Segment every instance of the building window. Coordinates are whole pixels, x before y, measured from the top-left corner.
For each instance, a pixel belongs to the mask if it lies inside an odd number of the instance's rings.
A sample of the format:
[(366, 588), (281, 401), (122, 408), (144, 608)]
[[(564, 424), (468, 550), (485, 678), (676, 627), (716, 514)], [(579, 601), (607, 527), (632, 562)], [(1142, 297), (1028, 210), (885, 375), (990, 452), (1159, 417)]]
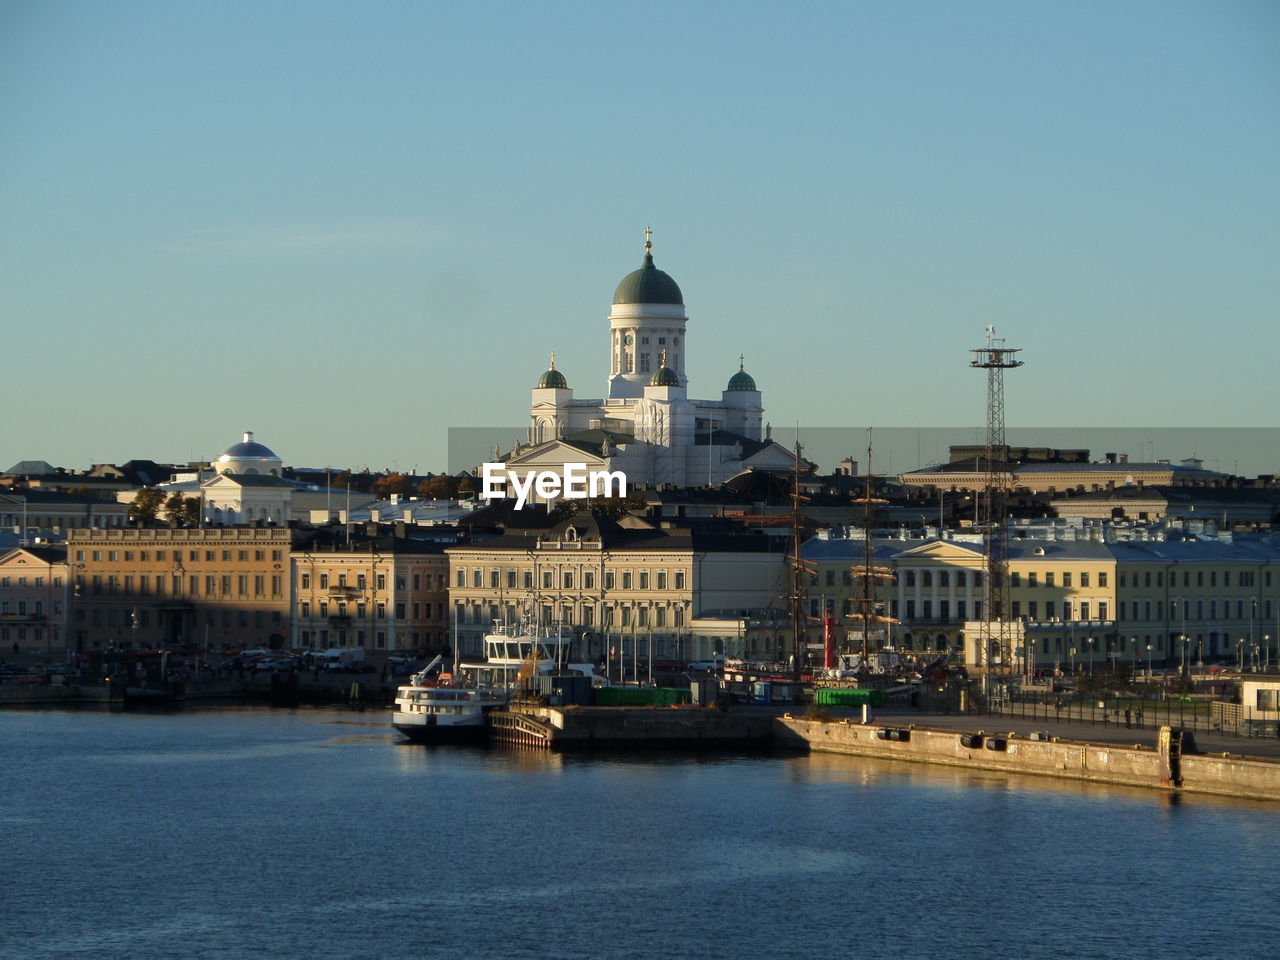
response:
[(586, 571), (583, 576), (583, 583), (584, 589), (593, 589), (595, 580), (593, 571)]
[(625, 571), (622, 576), (622, 590), (628, 590), (632, 589), (632, 573), (629, 571)]
[(685, 588), (685, 574), (682, 570), (675, 573), (675, 589), (680, 590)]
[(1072, 576), (1071, 572), (1064, 572), (1062, 578), (1062, 585), (1064, 588), (1068, 588), (1072, 587)]
[(303, 573), (300, 577), (300, 589), (310, 589), (311, 585), (311, 575), (307, 573)]

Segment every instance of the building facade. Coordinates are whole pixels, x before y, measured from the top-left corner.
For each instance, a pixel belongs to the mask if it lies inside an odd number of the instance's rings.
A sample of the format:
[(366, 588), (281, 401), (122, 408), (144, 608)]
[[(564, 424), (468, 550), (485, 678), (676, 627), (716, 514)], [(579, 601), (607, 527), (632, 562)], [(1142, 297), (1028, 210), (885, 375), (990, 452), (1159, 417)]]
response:
[(70, 593), (65, 546), (42, 545), (16, 548), (0, 553), (0, 653), (22, 651), (42, 653), (47, 656), (61, 658), (65, 651)]
[(390, 535), (358, 537), (318, 537), (298, 547), (292, 555), (294, 597), (292, 646), (297, 649), (322, 649), (350, 647), (384, 651), (436, 651), (448, 646), (447, 611), (448, 558), (439, 544)]
[(635, 637), (652, 644), (655, 656), (694, 659), (712, 654), (722, 637), (722, 630), (695, 628), (695, 621), (758, 618), (775, 602), (780, 590), (786, 548), (763, 536), (701, 536), (684, 531), (656, 529), (645, 524), (626, 525), (600, 517), (581, 514), (559, 523), (543, 536), (506, 535), (475, 544), (449, 546), (451, 627), (456, 648), (466, 656), (480, 653), (484, 634), (497, 622), (536, 623), (541, 630), (562, 630), (579, 640), (578, 656), (600, 661), (621, 646), (634, 649)]
[(282, 646), (288, 637), (291, 602), (290, 554), (292, 531), (286, 528), (241, 526), (200, 528), (135, 528), (71, 531), (66, 542), (72, 579), (73, 639), (76, 650), (120, 648), (147, 649), (165, 646), (218, 650), (226, 648)]
[[(1211, 662), (1280, 663), (1280, 538), (1269, 535), (1169, 539), (1157, 536), (1123, 540), (1068, 536), (1072, 530), (1044, 530), (1041, 535), (1013, 538), (1009, 548), (1009, 617), (1017, 622), (1015, 659), (1020, 668), (1076, 670), (1126, 666), (1134, 670)], [(915, 653), (950, 651), (960, 653), (969, 666), (982, 663), (979, 641), (984, 599), (984, 557), (978, 539), (876, 540), (875, 563), (889, 567), (894, 576), (876, 589), (881, 612), (899, 621), (889, 633), (894, 647)], [(808, 541), (802, 554), (814, 569), (809, 582), (811, 614), (818, 605), (850, 628), (862, 587), (855, 573), (864, 563), (863, 540), (826, 537)]]

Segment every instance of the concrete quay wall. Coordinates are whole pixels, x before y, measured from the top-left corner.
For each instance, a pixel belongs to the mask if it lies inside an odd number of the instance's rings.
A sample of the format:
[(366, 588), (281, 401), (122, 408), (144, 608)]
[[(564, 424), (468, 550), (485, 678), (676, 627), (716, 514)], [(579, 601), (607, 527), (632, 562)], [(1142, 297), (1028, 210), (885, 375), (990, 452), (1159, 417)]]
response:
[[(1119, 745), (1060, 739), (1040, 741), (984, 730), (984, 747), (970, 748), (961, 743), (962, 731), (873, 724), (864, 725), (848, 721), (826, 722), (784, 717), (776, 720), (775, 743), (782, 747), (948, 765), (1113, 784), (1280, 801), (1280, 763), (1264, 759), (1218, 754), (1192, 754), (1181, 757), (1181, 784), (1176, 788), (1165, 779), (1168, 770), (1158, 750), (1140, 745)], [(879, 739), (880, 729), (907, 730), (906, 741)], [(1004, 737), (1008, 748), (1002, 751), (985, 749), (987, 737)]]
[(725, 713), (713, 709), (654, 707), (556, 707), (520, 706), (519, 712), (543, 721), (549, 727), (550, 745), (554, 747), (584, 746), (592, 744), (637, 745), (671, 743), (706, 744), (756, 742), (769, 745), (774, 738), (773, 717), (761, 715)]

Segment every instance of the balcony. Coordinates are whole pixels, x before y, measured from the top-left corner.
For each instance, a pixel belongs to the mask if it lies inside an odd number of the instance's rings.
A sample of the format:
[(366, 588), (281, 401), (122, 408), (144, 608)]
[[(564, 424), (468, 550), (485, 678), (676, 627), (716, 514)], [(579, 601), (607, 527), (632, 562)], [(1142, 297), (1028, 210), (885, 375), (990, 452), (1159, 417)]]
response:
[(350, 615), (343, 615), (341, 616), (330, 616), (327, 620), (329, 626), (339, 628), (351, 627), (355, 621)]
[(347, 599), (357, 597), (363, 595), (363, 589), (357, 586), (343, 585), (331, 585), (327, 590), (327, 594), (330, 598), (343, 599)]

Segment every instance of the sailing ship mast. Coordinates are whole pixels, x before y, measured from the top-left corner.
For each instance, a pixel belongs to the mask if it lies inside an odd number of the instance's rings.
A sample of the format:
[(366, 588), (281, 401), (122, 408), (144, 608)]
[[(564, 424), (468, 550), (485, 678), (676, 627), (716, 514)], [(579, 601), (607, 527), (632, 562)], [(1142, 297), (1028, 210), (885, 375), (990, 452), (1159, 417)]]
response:
[(891, 568), (874, 565), (873, 507), (889, 502), (873, 496), (872, 481), (875, 475), (872, 471), (872, 451), (871, 428), (868, 428), (867, 471), (858, 478), (864, 480), (863, 496), (852, 501), (863, 505), (864, 558), (862, 565), (851, 567), (852, 575), (861, 582), (861, 596), (857, 599), (858, 609), (849, 615), (851, 619), (861, 621), (860, 669), (865, 671), (868, 667), (871, 650), (871, 623), (890, 624), (900, 621), (878, 614), (876, 604), (876, 586), (879, 581), (892, 581), (894, 574)]

